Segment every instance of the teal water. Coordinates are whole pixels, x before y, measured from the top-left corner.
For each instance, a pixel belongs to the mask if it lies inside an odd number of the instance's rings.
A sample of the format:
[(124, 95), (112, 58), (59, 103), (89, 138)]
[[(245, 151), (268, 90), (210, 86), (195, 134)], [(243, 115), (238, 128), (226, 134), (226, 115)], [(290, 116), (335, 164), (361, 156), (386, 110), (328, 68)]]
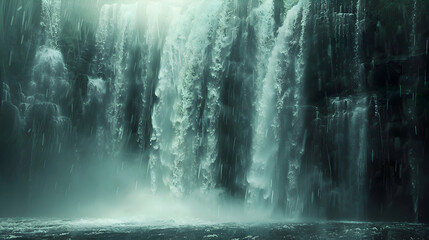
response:
[(248, 223), (244, 224), (238, 223), (226, 223), (208, 224), (204, 223), (192, 224), (187, 224), (171, 221), (148, 223), (137, 221), (127, 221), (107, 219), (79, 219), (75, 220), (53, 219), (8, 218), (0, 220), (0, 239), (415, 239), (429, 239), (429, 226), (424, 224), (404, 223), (366, 222), (334, 222), (304, 223)]

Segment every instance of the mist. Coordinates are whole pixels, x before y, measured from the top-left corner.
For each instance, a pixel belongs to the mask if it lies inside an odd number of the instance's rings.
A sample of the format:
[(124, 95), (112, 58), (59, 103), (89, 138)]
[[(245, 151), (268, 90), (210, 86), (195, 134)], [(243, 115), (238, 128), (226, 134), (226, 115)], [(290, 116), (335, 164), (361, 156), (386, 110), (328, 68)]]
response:
[(1, 0), (0, 5), (0, 100), (0, 217), (19, 217), (79, 219), (126, 219), (144, 223), (193, 223), (210, 224), (230, 222), (240, 223), (344, 221), (388, 221), (427, 222), (429, 218), (428, 111), (428, 29), (429, 4), (423, 0), (404, 1), (360, 0), (334, 1), (284, 0), (140, 0), (136, 1), (100, 0)]

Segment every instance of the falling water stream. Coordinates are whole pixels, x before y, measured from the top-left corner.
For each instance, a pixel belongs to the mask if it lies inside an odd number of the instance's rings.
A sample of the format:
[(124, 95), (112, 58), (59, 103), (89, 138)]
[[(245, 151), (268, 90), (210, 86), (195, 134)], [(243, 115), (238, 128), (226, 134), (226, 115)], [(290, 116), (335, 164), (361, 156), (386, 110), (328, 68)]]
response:
[[(428, 34), (421, 29), (426, 4), (419, 0), (395, 7), (394, 3), (381, 3), (364, 0), (333, 1), (289, 0), (211, 0), (181, 0), (93, 1), (45, 0), (30, 2), (4, 0), (0, 5), (2, 38), (1, 57), (1, 121), (0, 164), (0, 192), (12, 195), (11, 200), (1, 197), (0, 204), (13, 206), (0, 208), (0, 216), (87, 216), (117, 218), (130, 217), (157, 224), (172, 220), (178, 223), (246, 222), (299, 221), (311, 219), (424, 221), (428, 207), (425, 157), (427, 153), (426, 86)], [(31, 236), (31, 231), (18, 233), (19, 223), (0, 220), (0, 237)], [(387, 230), (387, 225), (365, 226), (369, 237)], [(287, 231), (282, 227), (284, 235), (290, 230), (302, 233), (315, 225), (295, 226)], [(392, 24), (384, 16), (390, 11), (404, 18)], [(426, 225), (415, 225), (417, 237), (429, 233)], [(20, 226), (30, 229), (39, 223), (24, 220)], [(69, 222), (66, 228), (77, 229), (86, 224)], [(135, 226), (126, 221), (123, 226), (135, 234)], [(331, 229), (335, 236), (357, 237)], [(263, 227), (251, 235), (268, 236)], [(379, 8), (380, 14), (374, 14), (371, 8)], [(401, 229), (394, 236), (405, 236)], [(413, 226), (394, 225), (399, 229)], [(225, 227), (228, 237), (232, 230)]]

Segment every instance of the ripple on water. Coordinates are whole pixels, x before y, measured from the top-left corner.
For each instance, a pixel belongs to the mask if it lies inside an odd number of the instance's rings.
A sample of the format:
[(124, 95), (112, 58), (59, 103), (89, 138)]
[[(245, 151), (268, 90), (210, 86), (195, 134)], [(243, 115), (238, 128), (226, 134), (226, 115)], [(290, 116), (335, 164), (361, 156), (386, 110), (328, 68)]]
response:
[(10, 219), (0, 219), (0, 239), (20, 239), (24, 238), (37, 239), (65, 239), (69, 238), (84, 239), (128, 238), (133, 239), (172, 239), (266, 239), (380, 239), (425, 239), (429, 234), (429, 226), (424, 224), (395, 223), (336, 222), (304, 223), (258, 223), (249, 224), (239, 223), (207, 224), (174, 224), (174, 222), (161, 222), (151, 223), (135, 221), (127, 221), (111, 219), (80, 219), (76, 220), (64, 219), (26, 219), (20, 218)]

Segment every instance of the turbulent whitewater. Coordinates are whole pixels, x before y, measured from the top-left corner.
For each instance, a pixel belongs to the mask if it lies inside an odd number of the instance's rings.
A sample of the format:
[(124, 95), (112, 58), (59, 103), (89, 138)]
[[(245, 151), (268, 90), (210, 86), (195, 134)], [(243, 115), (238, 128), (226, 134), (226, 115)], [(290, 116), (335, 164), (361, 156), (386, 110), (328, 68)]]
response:
[[(195, 0), (74, 1), (70, 0), (13, 1), (5, 0), (0, 3), (1, 52), (0, 171), (0, 216), (133, 216), (145, 219), (191, 218), (236, 221), (315, 218), (345, 220), (393, 220), (426, 221), (429, 204), (427, 151), (429, 140), (427, 118), (428, 31), (425, 27), (429, 5), (422, 0), (392, 2), (361, 0), (334, 1), (322, 0)], [(395, 22), (390, 15), (401, 19)]]

